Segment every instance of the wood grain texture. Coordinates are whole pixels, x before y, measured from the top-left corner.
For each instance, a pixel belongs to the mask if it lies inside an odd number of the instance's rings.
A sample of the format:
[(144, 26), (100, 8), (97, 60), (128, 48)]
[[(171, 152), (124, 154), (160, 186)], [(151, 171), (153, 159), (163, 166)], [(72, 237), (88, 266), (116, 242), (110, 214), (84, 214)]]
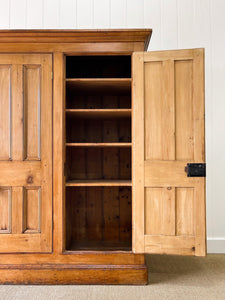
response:
[(86, 212), (87, 218), (86, 216), (87, 222), (86, 227), (87, 233), (87, 237), (88, 241), (99, 241), (103, 239), (103, 208), (104, 210), (102, 203), (102, 190), (96, 187), (92, 187), (92, 188), (87, 189), (87, 193)]
[(41, 191), (39, 187), (34, 187), (36, 188), (28, 188), (24, 190), (23, 209), (23, 231), (26, 233), (30, 233), (41, 232), (41, 204), (42, 206), (41, 199)]
[[(1, 165), (0, 172), (0, 186), (9, 186), (13, 185), (17, 186), (34, 185), (40, 185), (41, 181), (41, 165), (40, 161), (30, 162), (32, 161), (25, 161), (27, 162), (19, 161), (1, 161), (0, 164)], [(32, 183), (31, 181), (27, 182), (28, 177), (30, 181), (32, 176)]]
[(194, 160), (194, 133), (193, 110), (193, 85), (193, 60), (188, 60), (186, 61), (176, 61), (174, 68), (175, 80), (176, 90), (175, 95), (176, 103), (175, 101), (176, 117), (176, 138), (175, 136), (176, 144), (176, 160)]
[(7, 58), (10, 60), (14, 61), (14, 64), (12, 66), (12, 88), (11, 86), (12, 92), (12, 121), (11, 119), (12, 125), (12, 160), (20, 161), (23, 160), (24, 154), (23, 132), (24, 128), (23, 127), (24, 117), (23, 108), (24, 110), (23, 101), (23, 77), (22, 72), (23, 68), (21, 59), (17, 56), (18, 60), (18, 64), (16, 64), (16, 57), (15, 57), (11, 55)]
[(194, 200), (194, 189), (192, 188), (176, 188), (176, 235), (181, 236), (183, 235), (188, 236), (188, 235), (193, 236), (195, 235), (195, 226), (194, 221), (195, 223), (194, 217), (195, 211)]
[(120, 206), (118, 192), (118, 187), (113, 187), (115, 188), (109, 187), (111, 188), (104, 188), (103, 193), (103, 200), (104, 220), (104, 229), (103, 236), (104, 234), (104, 239), (110, 241), (115, 241), (119, 240), (119, 224), (120, 220), (119, 209)]
[(156, 186), (161, 186), (168, 187), (166, 186), (181, 187), (193, 187), (193, 186), (198, 179), (199, 178), (187, 177), (187, 173), (185, 171), (185, 166), (186, 166), (188, 162), (194, 162), (192, 161), (157, 161), (146, 160), (144, 165), (145, 169), (145, 186), (152, 186), (158, 187)]
[[(120, 207), (119, 208), (120, 219), (119, 230), (120, 228), (119, 237), (120, 241), (123, 241), (131, 243), (132, 241), (132, 192), (131, 188), (121, 187), (119, 189), (119, 203)], [(132, 244), (128, 245), (131, 246), (131, 245)]]
[(131, 87), (131, 79), (129, 78), (79, 78), (73, 79), (69, 78), (71, 79), (66, 79), (66, 83), (69, 88), (74, 89), (78, 92), (82, 91), (86, 93), (86, 89), (90, 89), (91, 93), (95, 93), (100, 90), (100, 93), (109, 92), (107, 93), (114, 92), (127, 93), (129, 94)]
[(103, 251), (118, 252), (131, 250), (131, 189), (128, 187), (92, 187), (82, 186), (84, 187), (66, 188), (66, 239), (67, 249), (66, 253), (74, 254), (78, 251), (82, 253), (86, 251), (99, 253)]
[[(27, 42), (19, 42), (20, 38), (18, 38), (18, 43), (6, 42), (1, 42), (0, 38), (0, 48), (2, 53), (22, 53), (26, 52), (33, 53), (38, 53), (43, 52), (45, 53), (62, 52), (70, 54), (78, 53), (87, 54), (87, 53), (92, 54), (100, 54), (98, 53), (106, 54), (104, 53), (111, 54), (130, 54), (134, 51), (143, 51), (144, 43), (142, 42), (116, 42), (114, 43), (110, 41), (108, 42), (94, 43), (96, 42), (75, 42), (77, 43), (69, 42), (61, 43), (60, 41), (51, 43), (47, 40), (39, 43), (35, 42), (35, 41), (31, 43)], [(74, 38), (70, 39), (74, 41)]]
[(168, 254), (177, 255), (195, 255), (195, 238), (193, 237), (173, 236), (169, 236), (145, 235), (145, 251), (148, 253)]
[(24, 100), (24, 138), (23, 136), (24, 142), (24, 158), (28, 160), (41, 160), (41, 144), (40, 146), (41, 138), (41, 115), (40, 117), (41, 111), (41, 74), (40, 65), (25, 65), (23, 68), (23, 76), (24, 76), (23, 80), (24, 88), (23, 86)]
[(1, 150), (0, 155), (0, 159), (2, 160), (6, 160), (11, 158), (11, 133), (10, 129), (11, 123), (10, 116), (11, 118), (11, 96), (10, 92), (11, 84), (11, 66), (9, 65), (1, 65), (0, 68), (0, 100), (1, 98), (0, 105), (0, 126), (1, 130), (0, 139), (0, 148)]
[[(164, 51), (144, 53), (144, 78), (139, 76), (140, 86), (144, 85), (145, 93), (136, 95), (134, 101), (143, 100), (144, 104), (140, 110), (133, 110), (134, 118), (142, 117), (144, 121), (144, 140), (145, 154), (144, 158), (138, 161), (139, 168), (144, 168), (139, 172), (144, 172), (144, 182), (141, 190), (145, 189), (145, 194), (138, 198), (138, 206), (143, 208), (145, 203), (145, 216), (144, 220), (145, 228), (144, 232), (142, 216), (135, 211), (135, 223), (144, 241), (144, 251), (154, 253), (205, 255), (205, 215), (204, 210), (205, 205), (204, 178), (188, 177), (185, 171), (185, 167), (188, 162), (204, 162), (204, 91), (203, 87), (204, 77), (203, 67), (204, 63), (204, 53), (202, 49), (191, 49), (193, 50)], [(140, 138), (134, 135), (134, 149)], [(136, 158), (140, 157), (141, 145)], [(138, 186), (134, 181), (134, 189)]]
[[(205, 56), (204, 49), (196, 49), (194, 52), (195, 63), (193, 67), (193, 77), (196, 84), (193, 95), (193, 100), (195, 104), (193, 116), (194, 114), (195, 125), (194, 138), (196, 145), (194, 151), (194, 156), (196, 161), (205, 162), (205, 134), (204, 136), (205, 128), (205, 108), (204, 101), (205, 97), (204, 88), (204, 58)], [(196, 255), (201, 256), (205, 255), (206, 251), (206, 202), (205, 179), (201, 178), (196, 188), (195, 193), (195, 199), (200, 199), (202, 200), (195, 204), (198, 211), (198, 216), (202, 216), (196, 219), (196, 226), (195, 230), (196, 234)]]
[(108, 41), (113, 42), (139, 42), (146, 43), (146, 50), (151, 35), (152, 29), (128, 29), (120, 30), (122, 29), (92, 30), (55, 30), (35, 30), (31, 31), (25, 30), (0, 30), (0, 42), (27, 42), (31, 43), (33, 42), (37, 43), (48, 42), (57, 42), (64, 43), (68, 42), (72, 43), (83, 42), (104, 42)]
[(175, 154), (174, 151), (175, 144), (174, 133), (175, 129), (174, 128), (174, 64), (172, 60), (165, 61), (145, 63), (144, 85), (145, 95), (145, 160), (169, 160), (174, 159)]
[(84, 265), (75, 266), (70, 264), (68, 265), (48, 265), (44, 266), (22, 265), (24, 266), (16, 265), (12, 265), (10, 268), (6, 265), (2, 265), (0, 269), (0, 283), (17, 284), (128, 284), (139, 285), (147, 283), (147, 267), (144, 265), (138, 265), (134, 266), (128, 265), (118, 265), (110, 266), (106, 265), (100, 266), (95, 265), (83, 266)]
[(12, 203), (11, 198), (11, 189), (7, 187), (5, 188), (0, 187), (0, 233), (10, 233), (11, 231), (11, 214), (12, 206), (11, 208)]
[[(22, 243), (25, 239), (25, 237), (26, 236), (22, 235), (23, 231), (24, 215), (23, 209), (24, 193), (24, 188), (22, 187), (12, 187), (12, 236), (8, 236), (9, 240), (8, 242), (6, 238), (5, 241), (5, 245), (1, 245), (5, 250), (8, 245), (8, 251), (13, 252), (21, 252), (20, 245), (16, 243), (17, 239), (17, 238), (22, 240)], [(13, 251), (12, 250), (10, 243), (12, 243), (12, 241), (15, 243)], [(16, 233), (17, 234), (19, 235), (17, 237)], [(22, 244), (23, 248), (25, 247)]]
[[(22, 55), (16, 54), (0, 54), (0, 65), (11, 66), (10, 88), (11, 100), (9, 104), (9, 108), (5, 107), (5, 111), (8, 115), (10, 120), (9, 124), (10, 138), (10, 160), (6, 158), (0, 161), (0, 186), (5, 187), (10, 187), (11, 191), (11, 201), (12, 205), (10, 214), (11, 230), (10, 234), (0, 236), (0, 252), (50, 252), (52, 245), (52, 150), (52, 97), (51, 76), (52, 68), (51, 55), (39, 54), (35, 55), (27, 54)], [(41, 205), (30, 203), (32, 197), (35, 203), (35, 198), (29, 188), (37, 188), (41, 187), (41, 197), (43, 201)], [(3, 92), (4, 102), (5, 104), (10, 96)]]
[(63, 249), (65, 249), (65, 217), (63, 221), (63, 218), (65, 215), (65, 208), (64, 185), (65, 179), (63, 175), (64, 171), (64, 167), (65, 155), (63, 146), (64, 140), (65, 135), (62, 129), (65, 125), (64, 116), (64, 96), (63, 85), (64, 73), (63, 69), (64, 59), (62, 53), (54, 53), (53, 58), (53, 70), (54, 76), (53, 87), (54, 91), (53, 98), (54, 96), (53, 117), (53, 137), (54, 135), (53, 144), (53, 220), (54, 224), (53, 239), (53, 249), (54, 253), (62, 253)]
[(21, 253), (20, 255), (16, 254), (5, 253), (4, 255), (0, 255), (0, 265), (8, 263), (8, 265), (13, 264), (38, 264), (36, 263), (43, 264), (53, 263), (62, 264), (73, 264), (77, 265), (82, 264), (86, 265), (93, 264), (98, 265), (107, 264), (111, 265), (112, 264), (121, 265), (129, 264), (134, 265), (145, 264), (145, 256), (142, 254), (134, 254), (130, 252), (123, 253), (119, 253), (114, 251), (108, 252), (91, 251), (90, 253), (73, 251), (72, 253), (63, 252), (63, 254), (51, 253), (51, 254)]
[(132, 192), (133, 196), (132, 203), (132, 250), (136, 253), (144, 253), (144, 185), (144, 179), (145, 181), (144, 172), (144, 113), (145, 109), (144, 105), (144, 60), (143, 53), (134, 53), (132, 56), (132, 108), (133, 111), (132, 116), (132, 139), (133, 143), (132, 154), (132, 177), (133, 187)]
[(88, 109), (66, 109), (66, 111), (68, 115), (73, 115), (74, 117), (78, 116), (77, 117), (99, 118), (120, 118), (127, 117), (131, 116), (131, 109)]
[(132, 186), (132, 184), (131, 180), (70, 180), (66, 182), (66, 186), (102, 186)]
[[(54, 130), (54, 146), (53, 150), (54, 166), (53, 188), (54, 192), (54, 239), (53, 245), (54, 253), (10, 254), (0, 255), (0, 264), (14, 262), (23, 264), (30, 262), (33, 266), (23, 267), (30, 272), (24, 274), (20, 267), (14, 269), (17, 278), (23, 278), (23, 282), (49, 283), (53, 282), (70, 283), (141, 283), (145, 283), (147, 279), (147, 274), (143, 255), (135, 255), (130, 252), (106, 251), (87, 253), (76, 252), (61, 254), (65, 248), (65, 225), (63, 221), (65, 216), (63, 164), (65, 157), (65, 151), (64, 147), (65, 135), (62, 130), (65, 126), (64, 111), (65, 107), (63, 83), (64, 75), (63, 66), (64, 62), (63, 53), (54, 53), (54, 80), (53, 84), (54, 92), (54, 108), (49, 100), (52, 96), (51, 85), (52, 58), (47, 55), (37, 54), (36, 59), (33, 55), (13, 56), (12, 64), (19, 65), (12, 70), (13, 85), (19, 86), (13, 97), (21, 96), (25, 87), (25, 99), (30, 103), (32, 87), (32, 94), (36, 96), (31, 100), (32, 105), (25, 110), (30, 120), (23, 117), (23, 107), (19, 105), (18, 123), (14, 122), (13, 128), (18, 128), (18, 141), (21, 133), (35, 137), (31, 142), (29, 151), (25, 151), (22, 144), (12, 150), (19, 151), (12, 154), (18, 161), (4, 162), (7, 171), (2, 171), (3, 182), (3, 188), (8, 188), (9, 179), (16, 181), (12, 188), (15, 203), (12, 209), (15, 216), (14, 230), (26, 232), (3, 237), (0, 251), (4, 252), (9, 247), (13, 253), (22, 247), (26, 243), (26, 252), (38, 251), (47, 252), (52, 251), (51, 238), (51, 219), (52, 205), (51, 188), (52, 184), (51, 177), (52, 162), (51, 158), (52, 140), (51, 131)], [(131, 207), (131, 188), (130, 171), (131, 167), (130, 156), (131, 151), (130, 134), (126, 128), (131, 129), (119, 116), (118, 120), (112, 124), (105, 123), (104, 139), (119, 139), (124, 143), (124, 147), (118, 150), (114, 144), (113, 148), (115, 174), (106, 170), (106, 177), (118, 177), (122, 179), (106, 183), (109, 187), (100, 187), (99, 190), (112, 189), (112, 201), (105, 204), (109, 225), (112, 220), (119, 224), (112, 230), (107, 229), (108, 240), (116, 240), (116, 243), (121, 243), (121, 247), (131, 241), (131, 209), (125, 209)], [(19, 44), (4, 41), (0, 46), (3, 51), (29, 52), (32, 48), (34, 52), (43, 52), (62, 51), (64, 45), (66, 51), (98, 51), (104, 53), (108, 51), (122, 54), (126, 53), (130, 54), (134, 50), (142, 50), (145, 42), (147, 46), (149, 38), (138, 36), (135, 42), (127, 30), (125, 39), (131, 38), (131, 41), (124, 42), (121, 36), (114, 42), (112, 36), (108, 37), (106, 32), (102, 36), (101, 44), (88, 42), (84, 37), (85, 43), (79, 42), (73, 35), (61, 44), (57, 39), (49, 45), (49, 36), (45, 36), (40, 44), (37, 36), (30, 42), (22, 42), (20, 34), (17, 36)], [(86, 213), (87, 221), (83, 227), (88, 237), (102, 239), (102, 226), (100, 222), (95, 224), (97, 213), (100, 217), (100, 204), (95, 203), (93, 199), (100, 197), (97, 191), (98, 187), (92, 187), (92, 191), (85, 192)], [(40, 109), (41, 117), (40, 133), (41, 143), (41, 161), (33, 161), (37, 156), (37, 122), (36, 107), (38, 79), (39, 74), (33, 66), (37, 64), (41, 65), (41, 99), (49, 99), (41, 103)], [(102, 101), (103, 107), (112, 106), (117, 103), (115, 108), (130, 108), (130, 98), (121, 94), (115, 97), (105, 97)], [(40, 268), (39, 273), (42, 278), (36, 277), (32, 272), (38, 264), (46, 264), (58, 262), (57, 266), (46, 267), (46, 271)], [(89, 176), (95, 175), (95, 161), (89, 160), (87, 167), (90, 171)], [(1, 279), (17, 282), (14, 276), (9, 279), (10, 274), (2, 273)], [(19, 75), (24, 65), (26, 66), (25, 75), (25, 85)], [(93, 146), (86, 149), (87, 156), (93, 156)], [(27, 152), (32, 160), (21, 162), (22, 157), (26, 156)], [(19, 122), (19, 118), (27, 123), (26, 131)], [(11, 176), (17, 172), (21, 185)], [(53, 107), (54, 126), (52, 129), (51, 113)], [(78, 268), (72, 268), (70, 263), (79, 264)], [(109, 210), (113, 201), (116, 209)], [(86, 273), (86, 269), (93, 269), (92, 273)], [(62, 266), (60, 262), (64, 262), (70, 267)], [(130, 119), (131, 111), (125, 116)], [(113, 265), (109, 270), (107, 264)], [(129, 187), (118, 187), (125, 184)], [(40, 193), (41, 202), (37, 199)], [(91, 101), (87, 101), (87, 105), (91, 105)], [(91, 137), (91, 129), (87, 134)], [(91, 267), (91, 263), (99, 265)], [(122, 208), (122, 214), (117, 215)], [(74, 201), (74, 194), (70, 197)], [(42, 233), (38, 233), (40, 226)], [(45, 216), (48, 211), (48, 220)], [(102, 270), (96, 273), (95, 269)], [(87, 265), (85, 269), (81, 264)], [(10, 64), (5, 59), (4, 63)], [(8, 171), (11, 166), (13, 171)], [(16, 112), (16, 106), (12, 110)], [(129, 138), (128, 147), (126, 142)], [(63, 274), (62, 269), (67, 271)], [(96, 36), (93, 40), (97, 41)]]
[(171, 188), (146, 188), (145, 191), (145, 235), (164, 235), (166, 236), (171, 235), (175, 235), (175, 189)]

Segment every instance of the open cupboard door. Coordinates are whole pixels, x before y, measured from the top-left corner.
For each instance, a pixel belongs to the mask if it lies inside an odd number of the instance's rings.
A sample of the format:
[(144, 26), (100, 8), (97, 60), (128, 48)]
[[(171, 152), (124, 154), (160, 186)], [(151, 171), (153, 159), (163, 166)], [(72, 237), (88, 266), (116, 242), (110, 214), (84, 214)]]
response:
[(51, 77), (52, 69), (52, 56), (48, 54), (1, 54), (0, 57), (0, 253), (43, 252), (52, 252), (52, 81)]
[(133, 53), (133, 124), (132, 128), (133, 136), (133, 253), (148, 253), (171, 254), (204, 256), (206, 252), (205, 211), (205, 177), (187, 177), (187, 163), (198, 163), (197, 167), (204, 167), (205, 158), (204, 141), (204, 49), (193, 49), (191, 50), (183, 50), (137, 53)]

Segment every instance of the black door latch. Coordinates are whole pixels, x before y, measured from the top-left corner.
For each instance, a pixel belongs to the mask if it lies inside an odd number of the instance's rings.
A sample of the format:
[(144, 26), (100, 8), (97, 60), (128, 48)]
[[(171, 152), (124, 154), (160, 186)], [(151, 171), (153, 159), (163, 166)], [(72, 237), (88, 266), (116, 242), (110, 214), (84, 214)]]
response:
[(187, 173), (187, 177), (206, 177), (206, 164), (204, 163), (188, 163), (186, 167), (185, 168), (185, 172)]

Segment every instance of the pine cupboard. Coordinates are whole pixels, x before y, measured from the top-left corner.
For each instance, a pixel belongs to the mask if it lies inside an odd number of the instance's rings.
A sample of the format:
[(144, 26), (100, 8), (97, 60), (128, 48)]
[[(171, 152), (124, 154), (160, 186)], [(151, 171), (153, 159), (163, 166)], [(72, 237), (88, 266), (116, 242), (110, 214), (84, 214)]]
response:
[(120, 30), (0, 30), (0, 283), (15, 284), (147, 284), (147, 271), (144, 254), (151, 253), (204, 256), (206, 252), (205, 240), (205, 180), (203, 171), (205, 160), (204, 129), (204, 49), (146, 52), (152, 32), (148, 29)]

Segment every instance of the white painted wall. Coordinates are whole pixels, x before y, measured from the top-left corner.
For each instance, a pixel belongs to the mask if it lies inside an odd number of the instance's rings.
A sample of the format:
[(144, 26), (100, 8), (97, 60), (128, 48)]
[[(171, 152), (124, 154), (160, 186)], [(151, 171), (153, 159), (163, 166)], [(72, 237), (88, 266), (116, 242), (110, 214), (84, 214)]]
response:
[(206, 108), (206, 150), (207, 172), (207, 220), (208, 252), (225, 252), (225, 19), (224, 15), (225, 9), (225, 0), (0, 0), (0, 29), (31, 29), (52, 28), (56, 29), (65, 28), (84, 28), (88, 29), (95, 28), (153, 28), (153, 35), (150, 43), (149, 50), (174, 49), (200, 47), (205, 47), (205, 72)]

